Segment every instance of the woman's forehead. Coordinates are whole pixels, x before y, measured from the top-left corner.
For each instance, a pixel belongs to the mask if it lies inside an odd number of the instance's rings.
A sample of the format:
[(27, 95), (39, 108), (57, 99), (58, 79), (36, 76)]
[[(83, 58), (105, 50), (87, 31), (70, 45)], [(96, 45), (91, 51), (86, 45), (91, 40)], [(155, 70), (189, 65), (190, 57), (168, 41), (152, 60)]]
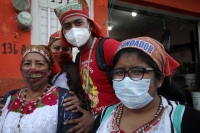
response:
[(24, 57), (24, 61), (27, 60), (38, 60), (45, 61), (45, 59), (41, 54), (37, 53), (29, 53)]

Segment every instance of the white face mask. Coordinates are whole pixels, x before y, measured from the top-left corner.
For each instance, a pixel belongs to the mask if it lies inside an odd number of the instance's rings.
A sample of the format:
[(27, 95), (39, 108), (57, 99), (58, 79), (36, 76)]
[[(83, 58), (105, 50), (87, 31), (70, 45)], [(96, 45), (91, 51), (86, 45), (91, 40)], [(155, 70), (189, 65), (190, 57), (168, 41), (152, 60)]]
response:
[[(65, 37), (67, 41), (71, 44), (76, 47), (80, 47), (84, 45), (88, 40), (90, 36), (91, 31), (90, 33), (89, 30), (86, 28), (72, 28), (71, 30), (64, 34)], [(89, 26), (88, 27), (89, 29)]]
[[(128, 77), (126, 77), (121, 81), (114, 81), (113, 79), (113, 87), (115, 91), (115, 93), (118, 98), (127, 108), (134, 109), (139, 109), (145, 106), (153, 100), (153, 98), (148, 92), (151, 80), (149, 79), (143, 79), (136, 81), (132, 80)], [(154, 95), (154, 94), (156, 91), (152, 94)]]

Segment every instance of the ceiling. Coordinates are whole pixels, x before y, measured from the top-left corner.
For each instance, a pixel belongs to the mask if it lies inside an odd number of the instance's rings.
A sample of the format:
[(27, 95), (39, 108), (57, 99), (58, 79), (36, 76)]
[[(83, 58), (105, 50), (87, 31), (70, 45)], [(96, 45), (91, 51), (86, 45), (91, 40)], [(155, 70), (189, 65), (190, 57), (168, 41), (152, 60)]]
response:
[(113, 26), (113, 31), (119, 31), (123, 32), (132, 31), (143, 33), (149, 31), (150, 31), (159, 27), (164, 27), (164, 23), (165, 25), (171, 22), (173, 21), (171, 20), (167, 20), (155, 17), (139, 14), (136, 15), (138, 16), (133, 17), (130, 12), (114, 9), (113, 8), (109, 19), (110, 24)]
[[(184, 15), (158, 9), (131, 4), (124, 3), (116, 0), (109, 0), (109, 15), (108, 13), (109, 19), (109, 24), (113, 26), (112, 30), (108, 32), (110, 33), (115, 32), (139, 32), (140, 34), (151, 31), (158, 28), (163, 27), (163, 28), (167, 25), (171, 23), (179, 21), (182, 25), (186, 23), (195, 23), (200, 20), (200, 19), (192, 16)], [(132, 10), (138, 13), (134, 18), (131, 14)]]

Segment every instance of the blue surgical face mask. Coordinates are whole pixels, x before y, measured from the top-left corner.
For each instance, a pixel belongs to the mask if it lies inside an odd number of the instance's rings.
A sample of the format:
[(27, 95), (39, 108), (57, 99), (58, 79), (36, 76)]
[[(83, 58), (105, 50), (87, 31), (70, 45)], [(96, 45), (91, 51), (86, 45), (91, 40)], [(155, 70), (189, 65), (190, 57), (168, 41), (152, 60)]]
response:
[[(118, 98), (127, 108), (132, 109), (139, 109), (145, 106), (153, 100), (153, 98), (148, 92), (150, 85), (151, 79), (143, 79), (136, 81), (133, 80), (128, 77), (126, 77), (121, 81), (114, 81), (113, 79), (113, 87), (115, 91), (115, 93)], [(154, 95), (155, 91), (153, 94)]]

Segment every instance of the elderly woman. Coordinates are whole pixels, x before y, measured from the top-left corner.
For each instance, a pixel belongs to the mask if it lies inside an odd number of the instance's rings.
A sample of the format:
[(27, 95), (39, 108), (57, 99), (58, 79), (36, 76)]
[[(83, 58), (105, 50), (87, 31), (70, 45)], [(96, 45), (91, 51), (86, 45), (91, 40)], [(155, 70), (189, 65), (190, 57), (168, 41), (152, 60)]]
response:
[(178, 101), (184, 103), (184, 96), (181, 90), (177, 88), (174, 84), (170, 82), (169, 78), (166, 76), (172, 76), (176, 69), (179, 65), (173, 58), (166, 53), (162, 45), (157, 41), (151, 38), (147, 37), (140, 37), (123, 41), (119, 47), (113, 59), (113, 69), (112, 74), (113, 82), (113, 86), (116, 96), (120, 99), (121, 103), (111, 106), (105, 109), (97, 118), (94, 125), (93, 132), (102, 133), (200, 133), (200, 127), (199, 125), (200, 121), (200, 113), (193, 109), (180, 104)]
[(30, 45), (23, 55), (22, 63), (20, 68), (24, 80), (27, 86), (21, 89), (10, 92), (5, 98), (5, 105), (2, 110), (2, 114), (0, 117), (0, 129), (1, 133), (36, 133), (34, 132), (41, 133), (64, 133), (74, 125), (64, 126), (63, 124), (65, 120), (69, 120), (71, 119), (78, 118), (82, 115), (78, 113), (73, 113), (70, 111), (65, 111), (65, 108), (62, 106), (64, 98), (70, 97), (69, 90), (58, 87), (52, 86), (48, 83), (49, 76), (51, 72), (51, 65), (52, 61), (48, 47), (41, 45)]

